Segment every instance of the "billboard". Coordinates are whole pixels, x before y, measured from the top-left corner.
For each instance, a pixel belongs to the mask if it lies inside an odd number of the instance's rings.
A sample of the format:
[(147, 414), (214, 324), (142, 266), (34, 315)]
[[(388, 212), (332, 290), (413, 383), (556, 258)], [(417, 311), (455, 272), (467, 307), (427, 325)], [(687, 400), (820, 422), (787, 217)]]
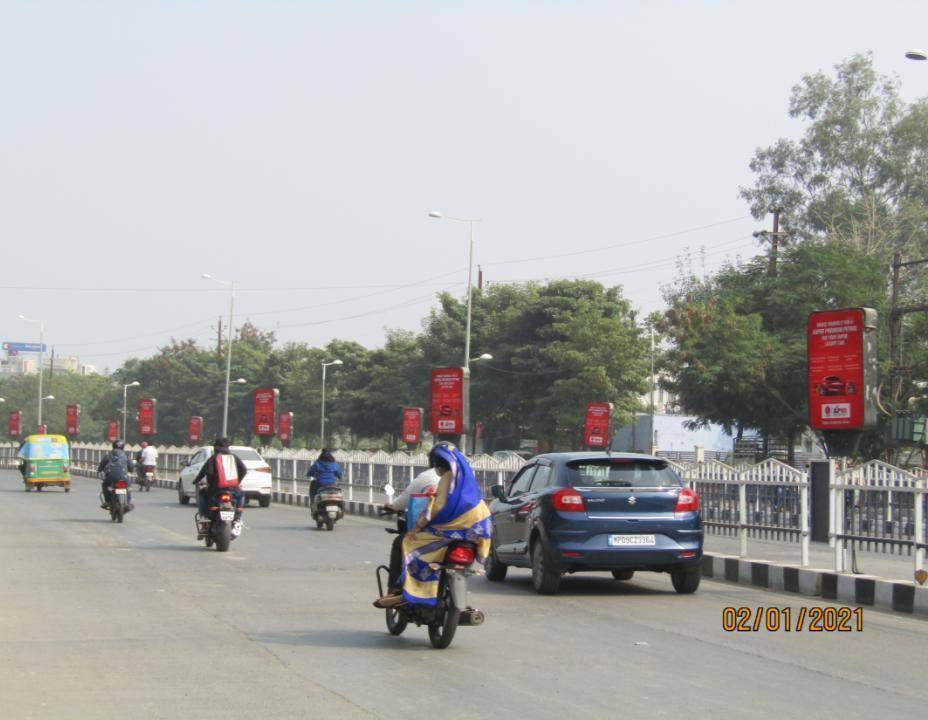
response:
[(422, 409), (417, 407), (404, 407), (402, 418), (402, 441), (408, 444), (419, 444), (421, 441), (421, 427)]
[(152, 436), (156, 434), (156, 408), (157, 400), (150, 398), (144, 398), (139, 401), (138, 419), (139, 425), (139, 434), (142, 436)]
[(188, 420), (187, 437), (189, 443), (196, 444), (202, 443), (203, 433), (203, 420), (202, 416), (191, 416)]
[(253, 433), (258, 436), (267, 437), (273, 436), (276, 432), (277, 406), (279, 395), (279, 390), (275, 388), (259, 388), (253, 391)]
[(15, 410), (9, 412), (8, 427), (8, 436), (15, 438), (20, 437), (22, 433), (22, 410)]
[(66, 404), (66, 435), (73, 437), (79, 435), (79, 428), (80, 406), (77, 404)]
[(1, 347), (13, 356), (21, 352), (28, 353), (33, 353), (46, 352), (48, 347), (43, 344), (35, 343), (3, 342)]
[(611, 437), (610, 429), (611, 425), (612, 404), (605, 402), (591, 402), (586, 404), (584, 441), (587, 448), (602, 448), (610, 445)]
[(877, 418), (877, 402), (876, 311), (868, 308), (853, 308), (831, 311), (813, 312), (807, 320), (807, 388), (809, 403), (809, 423), (812, 428), (820, 430), (859, 430), (875, 426)]
[(107, 440), (111, 443), (116, 441), (119, 437), (119, 423), (116, 421), (110, 421), (107, 426)]
[(293, 422), (294, 412), (281, 412), (278, 417), (278, 427), (277, 434), (282, 443), (289, 443), (293, 437)]
[(436, 368), (432, 370), (431, 379), (431, 395), (430, 420), (432, 433), (438, 435), (459, 435), (463, 433), (463, 370), (460, 366), (450, 368)]

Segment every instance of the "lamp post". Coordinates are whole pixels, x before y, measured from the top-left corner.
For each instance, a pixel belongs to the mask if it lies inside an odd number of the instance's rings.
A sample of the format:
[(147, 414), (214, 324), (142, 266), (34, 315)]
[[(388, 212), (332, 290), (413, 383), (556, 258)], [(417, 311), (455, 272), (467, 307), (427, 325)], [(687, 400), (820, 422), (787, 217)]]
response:
[(472, 360), (470, 356), (472, 313), (472, 288), (474, 245), (474, 225), (481, 219), (471, 218), (460, 218), (445, 215), (438, 211), (430, 211), (427, 216), (434, 219), (447, 220), (469, 224), (469, 253), (468, 266), (466, 320), (464, 358), (462, 387), (463, 397), (463, 415), (462, 419), (463, 431), (459, 443), (463, 452), (467, 454), (467, 440), (469, 432), (470, 416), (470, 364)]
[(325, 434), (325, 405), (326, 395), (325, 391), (326, 381), (326, 367), (342, 365), (344, 363), (339, 358), (330, 362), (322, 361), (322, 374), (321, 397), (321, 413), (320, 436), (320, 442), (323, 449), (326, 445)]
[(140, 386), (140, 381), (134, 381), (123, 385), (123, 398), (122, 421), (121, 438), (125, 440), (127, 425), (127, 392), (129, 387), (136, 387)]
[(928, 60), (928, 54), (925, 50), (917, 49), (910, 49), (905, 54), (906, 58), (913, 60), (920, 61), (924, 61)]
[(27, 322), (39, 325), (39, 348), (38, 379), (37, 402), (37, 425), (42, 425), (42, 392), (44, 369), (44, 321), (29, 318), (22, 314), (18, 314), (18, 318)]
[(225, 379), (225, 388), (223, 412), (222, 433), (223, 438), (227, 436), (229, 395), (232, 347), (232, 331), (234, 308), (234, 294), (235, 282), (218, 279), (209, 274), (205, 273), (201, 277), (230, 287), (230, 307), (227, 340), (226, 374)]

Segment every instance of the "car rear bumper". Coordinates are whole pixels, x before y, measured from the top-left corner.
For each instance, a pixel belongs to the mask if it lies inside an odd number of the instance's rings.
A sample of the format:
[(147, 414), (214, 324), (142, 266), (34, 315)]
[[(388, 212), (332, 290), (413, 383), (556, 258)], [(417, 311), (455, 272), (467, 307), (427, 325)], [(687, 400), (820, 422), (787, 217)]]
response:
[(702, 559), (703, 536), (701, 531), (685, 537), (656, 534), (654, 546), (611, 547), (608, 543), (609, 534), (597, 534), (582, 540), (568, 537), (549, 537), (549, 549), (564, 571), (630, 569), (645, 569), (658, 570), (683, 565), (698, 564)]

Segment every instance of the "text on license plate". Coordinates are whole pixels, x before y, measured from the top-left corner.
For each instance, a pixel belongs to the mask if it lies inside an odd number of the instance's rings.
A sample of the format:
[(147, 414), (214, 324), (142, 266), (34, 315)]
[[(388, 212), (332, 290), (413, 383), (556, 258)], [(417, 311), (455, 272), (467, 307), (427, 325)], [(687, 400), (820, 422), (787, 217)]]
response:
[(633, 535), (609, 535), (608, 545), (615, 547), (640, 546), (652, 546), (656, 545), (656, 539), (655, 535), (647, 535), (635, 534)]
[(126, 495), (128, 491), (124, 488), (116, 488), (115, 490), (115, 494), (120, 495)]
[(231, 522), (234, 517), (234, 511), (220, 511), (220, 519), (225, 522)]

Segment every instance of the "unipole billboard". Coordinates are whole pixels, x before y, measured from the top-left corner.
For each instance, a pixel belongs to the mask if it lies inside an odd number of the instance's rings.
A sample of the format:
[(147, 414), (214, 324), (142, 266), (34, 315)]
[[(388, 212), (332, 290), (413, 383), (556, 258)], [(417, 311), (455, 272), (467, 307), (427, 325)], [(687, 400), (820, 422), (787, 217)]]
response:
[(268, 438), (276, 434), (277, 406), (279, 395), (279, 390), (275, 388), (258, 388), (253, 391), (253, 433), (261, 437)]
[(437, 368), (432, 370), (431, 379), (430, 426), (432, 434), (439, 435), (459, 435), (464, 432), (463, 421), (463, 368), (459, 367)]
[(8, 435), (12, 438), (17, 438), (21, 436), (22, 432), (22, 410), (13, 410), (15, 411), (10, 411), (8, 421)]
[(278, 420), (278, 428), (277, 433), (278, 437), (283, 444), (289, 444), (293, 438), (293, 421), (294, 413), (289, 411), (279, 413)]
[(825, 431), (857, 431), (874, 427), (877, 422), (878, 410), (876, 398), (878, 378), (876, 339), (877, 312), (869, 308), (853, 308), (831, 311), (813, 312), (807, 320), (807, 387), (809, 403), (809, 424), (814, 429)]
[(607, 402), (591, 402), (586, 404), (584, 441), (587, 448), (604, 448), (610, 446), (611, 436), (611, 426), (612, 404)]
[(73, 438), (79, 434), (80, 404), (66, 404), (66, 434)]
[(152, 398), (144, 398), (139, 401), (138, 418), (140, 435), (146, 437), (154, 436), (157, 432), (156, 421), (156, 411), (157, 401)]
[(194, 444), (198, 444), (202, 442), (203, 434), (203, 420), (202, 416), (192, 416), (188, 418), (187, 438), (189, 443)]
[(404, 407), (402, 415), (402, 436), (403, 442), (412, 445), (419, 444), (421, 440), (422, 409), (417, 407)]

